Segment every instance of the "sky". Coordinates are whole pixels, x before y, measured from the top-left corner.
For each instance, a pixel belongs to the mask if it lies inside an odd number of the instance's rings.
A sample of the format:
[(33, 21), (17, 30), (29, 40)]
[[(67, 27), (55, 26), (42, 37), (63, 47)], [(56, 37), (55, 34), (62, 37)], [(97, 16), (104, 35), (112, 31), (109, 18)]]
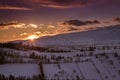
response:
[(87, 30), (91, 28), (93, 26), (98, 27), (111, 25), (120, 23), (120, 0), (0, 0), (0, 42), (4, 42), (14, 40), (24, 39), (28, 39), (29, 36), (38, 36), (38, 37), (51, 35), (60, 34), (64, 32), (83, 30)]

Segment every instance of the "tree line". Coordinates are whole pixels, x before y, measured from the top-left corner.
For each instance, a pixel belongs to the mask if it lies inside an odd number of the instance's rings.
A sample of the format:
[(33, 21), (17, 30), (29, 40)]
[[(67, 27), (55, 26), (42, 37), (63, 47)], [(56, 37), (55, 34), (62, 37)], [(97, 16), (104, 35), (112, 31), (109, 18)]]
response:
[(8, 42), (6, 43), (0, 43), (0, 48), (8, 48), (13, 49), (26, 51), (29, 50), (34, 50), (42, 52), (48, 52), (59, 53), (63, 52), (61, 53), (66, 52), (71, 52), (68, 50), (56, 49), (52, 49), (44, 47), (39, 47), (27, 45), (23, 45), (21, 42), (17, 43), (14, 43)]

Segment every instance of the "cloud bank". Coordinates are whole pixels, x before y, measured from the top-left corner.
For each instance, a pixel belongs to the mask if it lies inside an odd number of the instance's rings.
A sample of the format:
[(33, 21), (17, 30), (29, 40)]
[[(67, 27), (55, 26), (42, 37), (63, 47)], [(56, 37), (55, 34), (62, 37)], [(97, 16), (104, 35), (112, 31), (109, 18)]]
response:
[(13, 22), (4, 23), (0, 23), (0, 30), (3, 30), (11, 28), (30, 28), (28, 27), (34, 28), (38, 28), (39, 26), (35, 24), (30, 24), (20, 23), (16, 21), (11, 21)]
[(118, 17), (114, 19), (107, 22), (107, 23), (103, 21), (104, 22), (97, 20), (88, 20), (84, 21), (80, 20), (69, 20), (59, 23), (58, 22), (58, 26), (55, 32), (56, 32), (56, 34), (68, 33), (75, 32), (85, 31), (99, 29), (100, 28), (112, 26), (116, 25), (120, 25), (120, 18)]
[(31, 0), (31, 1), (36, 3), (43, 7), (47, 7), (58, 8), (69, 8), (80, 7), (88, 5), (92, 3), (94, 3), (92, 2), (96, 0)]
[(32, 10), (34, 8), (42, 8), (42, 7), (57, 8), (61, 9), (68, 8), (72, 8), (86, 6), (90, 4), (94, 3), (95, 0), (10, 0), (12, 1), (8, 0), (1, 0), (0, 3), (0, 10), (9, 10), (7, 9), (12, 10)]
[(22, 7), (10, 6), (0, 6), (0, 10), (31, 10), (33, 9)]
[(66, 21), (62, 23), (60, 23), (60, 25), (67, 26), (73, 25), (74, 26), (80, 26), (92, 24), (99, 24), (101, 22), (97, 20), (91, 21), (87, 21), (75, 20), (69, 20), (67, 21)]

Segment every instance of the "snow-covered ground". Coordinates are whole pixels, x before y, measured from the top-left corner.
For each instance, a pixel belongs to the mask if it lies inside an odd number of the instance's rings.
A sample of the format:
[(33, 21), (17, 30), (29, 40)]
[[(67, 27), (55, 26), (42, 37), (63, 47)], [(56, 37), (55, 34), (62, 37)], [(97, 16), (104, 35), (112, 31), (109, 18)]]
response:
[[(25, 51), (12, 49), (6, 48), (0, 48), (0, 51), (3, 51), (3, 53), (7, 53), (5, 58), (8, 62), (7, 64), (4, 64), (0, 65), (0, 74), (5, 74), (3, 75), (8, 76), (11, 74), (16, 77), (19, 76), (26, 76), (31, 77), (34, 75), (42, 74), (42, 70), (40, 69), (43, 69), (44, 77), (46, 79), (55, 79), (66, 80), (64, 79), (75, 80), (79, 79), (86, 80), (119, 80), (120, 78), (120, 44), (117, 42), (112, 42), (114, 43), (109, 43), (103, 44), (105, 43), (97, 44), (79, 45), (63, 46), (72, 51), (68, 52), (58, 52), (60, 53), (53, 52), (55, 53), (49, 52), (41, 52), (33, 50), (27, 50)], [(42, 64), (42, 68), (39, 67), (41, 66), (37, 64), (41, 62)], [(92, 48), (93, 46), (94, 50), (89, 50), (91, 46)], [(59, 46), (56, 47), (59, 48)], [(32, 56), (30, 55), (33, 54)], [(8, 64), (9, 62), (10, 64)], [(19, 63), (21, 64), (18, 64)]]
[(39, 75), (40, 73), (39, 66), (36, 64), (3, 64), (5, 65), (0, 65), (0, 74), (4, 74), (6, 76), (12, 75), (16, 77), (23, 76), (29, 77), (33, 77), (33, 75)]
[[(22, 64), (14, 63), (16, 62), (10, 64), (6, 64), (0, 65), (0, 74), (5, 74), (3, 75), (8, 76), (11, 74), (15, 76), (27, 76), (32, 77), (33, 75), (37, 75), (41, 73), (40, 66), (41, 65), (34, 64), (32, 63), (36, 63), (43, 62), (42, 66), (45, 77), (45, 79), (66, 79), (75, 80), (79, 79), (88, 80), (119, 80), (120, 78), (120, 45), (110, 45), (109, 44), (109, 48), (105, 46), (108, 46), (107, 44), (102, 44), (100, 45), (93, 45), (96, 47), (94, 51), (88, 51), (89, 46), (85, 45), (87, 46), (82, 47), (85, 51), (80, 51), (81, 47), (82, 46), (72, 46), (72, 48), (70, 47), (72, 50), (71, 52), (59, 53), (42, 52), (31, 50), (25, 51), (10, 49), (5, 48), (0, 50), (11, 52), (14, 52), (14, 54), (18, 54), (18, 57), (13, 56), (5, 57), (9, 60), (18, 60), (16, 59), (22, 58), (23, 62)], [(33, 53), (40, 57), (34, 58), (28, 57)], [(45, 61), (49, 59), (49, 63)], [(117, 56), (114, 55), (117, 54)], [(30, 63), (32, 64), (27, 64)], [(103, 47), (104, 45), (104, 49)]]

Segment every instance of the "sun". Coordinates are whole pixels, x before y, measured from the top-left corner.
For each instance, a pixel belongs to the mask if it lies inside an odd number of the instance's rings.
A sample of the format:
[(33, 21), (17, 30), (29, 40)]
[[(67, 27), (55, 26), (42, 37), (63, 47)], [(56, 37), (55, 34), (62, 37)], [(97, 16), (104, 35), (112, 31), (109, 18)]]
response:
[(30, 36), (26, 39), (33, 40), (38, 38), (39, 37), (35, 35), (32, 35)]

